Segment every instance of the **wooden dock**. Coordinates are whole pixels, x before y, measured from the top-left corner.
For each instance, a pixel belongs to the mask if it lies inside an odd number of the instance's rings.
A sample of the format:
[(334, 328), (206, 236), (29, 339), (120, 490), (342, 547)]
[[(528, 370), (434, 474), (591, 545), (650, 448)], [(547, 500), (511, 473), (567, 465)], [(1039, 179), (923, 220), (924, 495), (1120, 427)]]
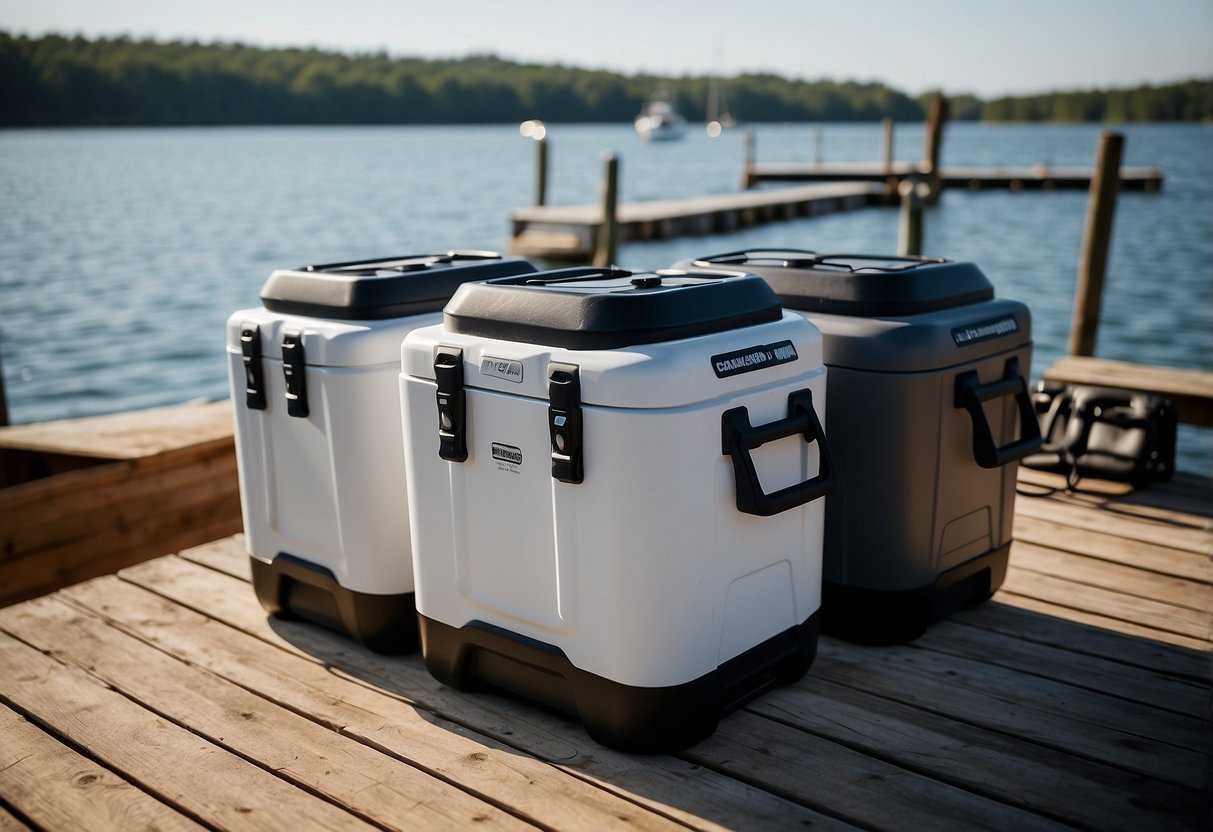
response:
[[(662, 239), (678, 236), (723, 233), (757, 224), (829, 213), (885, 203), (885, 187), (881, 184), (866, 182), (847, 182), (703, 196), (690, 198), (623, 203), (616, 208), (619, 241)], [(588, 260), (595, 249), (597, 232), (603, 221), (603, 207), (599, 204), (539, 206), (515, 210), (511, 215), (512, 231), (510, 250), (515, 254), (566, 260)]]
[[(751, 163), (745, 165), (742, 181), (749, 187), (766, 182), (841, 182), (862, 181), (886, 183), (894, 194), (901, 179), (911, 175), (922, 175), (921, 163), (898, 162), (887, 165), (880, 162), (832, 163)], [(1094, 170), (1089, 168), (1036, 166), (1026, 167), (943, 167), (940, 172), (943, 187), (973, 190), (998, 189), (1015, 191), (1028, 190), (1088, 190)], [(1120, 190), (1156, 192), (1162, 188), (1164, 177), (1159, 168), (1121, 167), (1119, 174)]]
[(1011, 566), (1005, 585), (992, 601), (940, 623), (911, 645), (873, 649), (823, 637), (818, 657), (803, 681), (769, 693), (722, 721), (717, 734), (677, 756), (629, 756), (596, 746), (575, 723), (530, 706), (488, 694), (461, 694), (435, 683), (416, 656), (386, 659), (312, 625), (267, 618), (254, 598), (240, 538), (227, 538), (0, 610), (0, 829), (425, 829), (657, 830), (780, 829), (1005, 829), (1192, 830), (1209, 826), (1210, 618), (1213, 601), (1211, 482), (1190, 476), (1128, 495), (1115, 485), (1084, 479), (1082, 493), (1064, 494), (1056, 477), (1027, 471), (1021, 476)]

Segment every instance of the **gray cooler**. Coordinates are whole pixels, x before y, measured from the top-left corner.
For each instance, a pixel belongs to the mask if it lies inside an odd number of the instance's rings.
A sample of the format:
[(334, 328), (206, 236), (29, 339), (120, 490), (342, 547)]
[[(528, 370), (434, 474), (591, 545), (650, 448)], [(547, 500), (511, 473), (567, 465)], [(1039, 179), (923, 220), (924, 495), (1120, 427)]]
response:
[(1005, 577), (1011, 539), (1018, 459), (1040, 448), (1039, 429), (1027, 388), (1032, 348), (1029, 309), (1021, 302), (995, 297), (992, 285), (975, 265), (941, 259), (820, 254), (794, 250), (752, 250), (697, 259), (695, 267), (734, 268), (762, 276), (776, 291), (785, 307), (803, 314), (821, 330), (828, 377), (827, 433), (837, 468), (837, 486), (826, 502), (822, 629), (861, 641), (890, 643), (918, 637), (933, 620), (965, 604), (980, 602), (993, 594)]

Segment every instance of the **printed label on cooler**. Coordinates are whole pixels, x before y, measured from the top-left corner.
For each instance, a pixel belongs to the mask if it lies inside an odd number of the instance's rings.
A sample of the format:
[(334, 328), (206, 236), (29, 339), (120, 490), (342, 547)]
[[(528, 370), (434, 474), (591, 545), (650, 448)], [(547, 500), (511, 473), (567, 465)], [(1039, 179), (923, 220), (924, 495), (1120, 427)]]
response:
[(799, 358), (794, 345), (789, 339), (776, 343), (753, 346), (723, 354), (713, 355), (710, 359), (713, 370), (718, 378), (723, 378), (795, 361)]
[(965, 325), (955, 328), (951, 332), (954, 342), (959, 346), (965, 346), (1020, 331), (1018, 324), (1013, 314), (1003, 317)]

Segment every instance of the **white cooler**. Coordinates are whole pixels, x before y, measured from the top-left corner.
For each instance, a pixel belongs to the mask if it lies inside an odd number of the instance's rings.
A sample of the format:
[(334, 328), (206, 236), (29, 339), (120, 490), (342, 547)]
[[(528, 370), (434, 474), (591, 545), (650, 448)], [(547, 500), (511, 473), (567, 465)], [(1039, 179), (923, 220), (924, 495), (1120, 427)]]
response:
[(441, 308), (462, 282), (535, 271), (528, 262), (487, 252), (452, 252), (445, 254), (315, 266), (273, 272), (261, 291), (263, 307), (234, 312), (227, 323), (229, 371), (235, 412), (235, 434), (245, 532), (256, 593), (263, 606), (272, 614), (301, 617), (351, 634), (378, 652), (403, 652), (418, 649), (403, 469), (398, 386), (400, 343), (411, 329), (441, 321)]
[(424, 661), (435, 678), (461, 689), (502, 689), (577, 716), (595, 740), (620, 749), (652, 751), (683, 747), (711, 733), (721, 715), (776, 683), (800, 678), (815, 656), (821, 585), (822, 497), (833, 484), (823, 433), (826, 380), (818, 329), (798, 315), (783, 312), (772, 290), (758, 277), (703, 270), (635, 274), (617, 269), (571, 269), (462, 286), (445, 309), (444, 325), (415, 330), (403, 342), (401, 386), (416, 593)]

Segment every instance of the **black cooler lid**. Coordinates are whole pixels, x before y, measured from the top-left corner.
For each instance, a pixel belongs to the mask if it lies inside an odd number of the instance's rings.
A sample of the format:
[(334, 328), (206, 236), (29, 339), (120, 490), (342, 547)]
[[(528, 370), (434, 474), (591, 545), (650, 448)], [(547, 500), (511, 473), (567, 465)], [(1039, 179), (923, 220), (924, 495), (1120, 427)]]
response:
[(573, 349), (605, 349), (675, 340), (780, 320), (783, 315), (778, 297), (760, 277), (729, 271), (695, 269), (635, 272), (614, 268), (572, 268), (497, 279), (461, 286), (443, 312), (448, 331), (490, 338)]
[(483, 251), (451, 251), (443, 254), (418, 255), (308, 266), (274, 271), (262, 288), (260, 296), (264, 307), (270, 311), (313, 317), (344, 320), (386, 319), (439, 311), (459, 286), (467, 282), (535, 272), (535, 266), (520, 258), (503, 258), (499, 253)]
[(795, 249), (754, 249), (694, 259), (688, 265), (709, 268), (737, 268), (763, 277), (772, 287), (786, 308), (813, 312), (868, 317), (884, 316), (895, 317), (914, 315), (988, 300), (994, 297), (994, 287), (975, 264), (939, 258), (845, 254), (827, 254)]

